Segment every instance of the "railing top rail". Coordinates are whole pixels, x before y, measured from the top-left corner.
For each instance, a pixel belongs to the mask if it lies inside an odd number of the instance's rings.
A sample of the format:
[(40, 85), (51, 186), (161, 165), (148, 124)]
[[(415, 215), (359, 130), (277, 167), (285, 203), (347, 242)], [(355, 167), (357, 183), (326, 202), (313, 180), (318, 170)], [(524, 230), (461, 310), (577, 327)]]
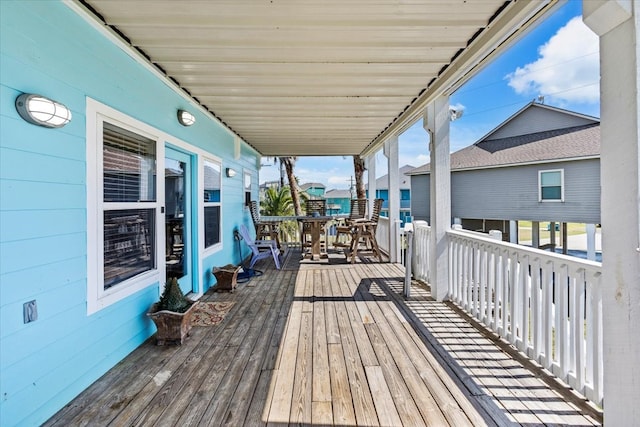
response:
[[(309, 218), (309, 216), (304, 215), (298, 216), (294, 215), (284, 216), (266, 216), (264, 215), (260, 217), (262, 221), (295, 221), (301, 219)], [(340, 219), (347, 218), (349, 214), (339, 214), (335, 215), (327, 215), (334, 219)]]
[(549, 261), (555, 261), (568, 264), (578, 268), (601, 270), (602, 266), (601, 262), (593, 261), (551, 252), (539, 249), (493, 239), (483, 234), (466, 230), (448, 230), (447, 234), (452, 237), (474, 241), (482, 244), (499, 247), (506, 250), (524, 253), (534, 259), (540, 258)]

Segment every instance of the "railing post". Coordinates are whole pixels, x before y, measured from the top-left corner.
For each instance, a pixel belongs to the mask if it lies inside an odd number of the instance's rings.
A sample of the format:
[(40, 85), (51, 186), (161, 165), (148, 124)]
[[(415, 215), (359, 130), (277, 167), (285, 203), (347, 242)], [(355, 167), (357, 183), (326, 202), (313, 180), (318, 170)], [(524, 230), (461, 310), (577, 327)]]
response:
[(409, 298), (410, 296), (411, 281), (412, 275), (412, 268), (413, 246), (413, 225), (410, 223), (406, 223), (404, 229), (406, 240), (405, 267), (404, 294), (405, 298)]

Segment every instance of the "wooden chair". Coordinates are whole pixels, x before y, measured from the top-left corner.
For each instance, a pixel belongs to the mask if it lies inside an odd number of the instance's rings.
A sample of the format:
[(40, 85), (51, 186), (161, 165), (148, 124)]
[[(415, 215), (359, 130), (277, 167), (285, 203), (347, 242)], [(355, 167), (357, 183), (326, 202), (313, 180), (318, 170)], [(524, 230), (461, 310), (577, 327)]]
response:
[[(307, 199), (305, 205), (306, 216), (326, 216), (326, 199)], [(312, 243), (311, 240), (311, 234), (310, 225), (303, 221), (301, 231), (301, 241), (302, 249), (310, 247)], [(323, 227), (322, 234), (326, 231)]]
[(306, 216), (326, 216), (326, 199), (307, 199), (305, 204), (306, 210)]
[(366, 217), (367, 203), (367, 199), (352, 199), (350, 203), (350, 212), (349, 217), (345, 219), (344, 223), (336, 227), (336, 235), (333, 247), (350, 247), (352, 234), (352, 225), (354, 221), (363, 219)]
[(264, 240), (252, 239), (247, 228), (243, 223), (239, 227), (239, 232), (246, 245), (252, 250), (252, 257), (250, 261), (249, 269), (252, 269), (256, 262), (269, 257), (273, 257), (274, 262), (276, 269), (280, 269), (280, 253), (275, 240)]
[(277, 246), (280, 250), (281, 247), (279, 237), (279, 229), (280, 223), (276, 221), (261, 221), (260, 216), (258, 205), (256, 201), (250, 201), (249, 207), (256, 234), (256, 239), (260, 239), (269, 238), (276, 241)]
[(374, 199), (372, 216), (368, 219), (354, 221), (351, 228), (352, 232), (351, 245), (347, 252), (347, 256), (351, 263), (355, 262), (360, 244), (364, 243), (366, 248), (372, 251), (375, 256), (382, 262), (382, 254), (378, 246), (376, 238), (376, 232), (381, 210), (383, 199)]

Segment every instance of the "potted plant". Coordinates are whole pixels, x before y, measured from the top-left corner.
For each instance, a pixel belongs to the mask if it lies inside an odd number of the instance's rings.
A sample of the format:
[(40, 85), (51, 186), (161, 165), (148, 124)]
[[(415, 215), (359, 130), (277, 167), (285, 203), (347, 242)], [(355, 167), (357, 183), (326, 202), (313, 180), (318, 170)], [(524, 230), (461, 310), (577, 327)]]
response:
[(177, 279), (173, 277), (166, 283), (165, 288), (158, 303), (154, 303), (147, 314), (154, 322), (157, 328), (157, 345), (164, 345), (168, 344), (181, 345), (188, 335), (191, 328), (191, 322), (192, 314), (198, 302), (189, 300), (183, 293), (179, 286)]

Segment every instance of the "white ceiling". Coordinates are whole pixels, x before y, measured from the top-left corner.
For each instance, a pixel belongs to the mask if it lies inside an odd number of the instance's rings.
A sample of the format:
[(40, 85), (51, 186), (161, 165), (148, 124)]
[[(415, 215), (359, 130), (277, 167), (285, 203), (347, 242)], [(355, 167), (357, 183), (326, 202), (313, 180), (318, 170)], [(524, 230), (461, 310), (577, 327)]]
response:
[(385, 138), (404, 129), (419, 117), (425, 104), (435, 96), (452, 90), (485, 59), (539, 17), (555, 1), (453, 0), (329, 0), (325, 1), (287, 0), (168, 1), (164, 0), (84, 0), (106, 24), (113, 27), (207, 109), (264, 156), (347, 155), (366, 153), (378, 148)]

